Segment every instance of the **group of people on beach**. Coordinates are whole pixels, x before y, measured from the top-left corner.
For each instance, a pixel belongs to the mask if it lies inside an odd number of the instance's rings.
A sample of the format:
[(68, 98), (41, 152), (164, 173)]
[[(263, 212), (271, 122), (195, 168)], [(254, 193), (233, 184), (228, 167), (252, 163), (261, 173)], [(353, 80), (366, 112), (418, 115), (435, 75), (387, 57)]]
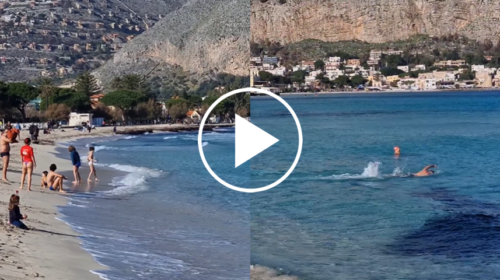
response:
[[(7, 177), (7, 170), (9, 165), (11, 148), (11, 144), (20, 142), (20, 132), (9, 123), (5, 127), (4, 131), (0, 136), (0, 154), (3, 163), (2, 174), (2, 182), (6, 183), (10, 183)], [(31, 138), (24, 138), (24, 144), (20, 149), (21, 162), (22, 166), (21, 179), (21, 184), (20, 189), (23, 189), (27, 176), (28, 191), (31, 191), (32, 179), (33, 171), (37, 166), (33, 148), (31, 145)], [(48, 171), (43, 171), (40, 184), (42, 188), (47, 188), (50, 190), (65, 193), (63, 185), (63, 180), (68, 180), (65, 176), (56, 172), (57, 168), (56, 164), (51, 164)], [(12, 225), (22, 229), (28, 229), (26, 225), (20, 220), (26, 219), (27, 215), (21, 215), (19, 207), (19, 202), (20, 198), (17, 190), (15, 194), (11, 195), (9, 203), (9, 223)], [(80, 157), (74, 146), (70, 145), (68, 149), (73, 167), (73, 172), (75, 179), (73, 183), (78, 185), (81, 181), (79, 169), (81, 165)], [(90, 170), (88, 181), (91, 181), (93, 175), (96, 181), (98, 181), (94, 164), (96, 161), (94, 154), (95, 148), (90, 146), (87, 158)]]

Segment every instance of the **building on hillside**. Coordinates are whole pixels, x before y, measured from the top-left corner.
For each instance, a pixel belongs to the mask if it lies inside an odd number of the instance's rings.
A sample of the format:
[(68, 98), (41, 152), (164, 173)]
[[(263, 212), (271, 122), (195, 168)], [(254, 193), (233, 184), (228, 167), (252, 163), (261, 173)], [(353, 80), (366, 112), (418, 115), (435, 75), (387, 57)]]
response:
[(341, 57), (334, 56), (336, 57), (329, 57), (327, 62), (329, 63), (336, 64), (340, 65), (341, 63)]
[(196, 111), (192, 110), (189, 110), (191, 111), (188, 111), (186, 115), (188, 115), (186, 116), (190, 118), (195, 122), (200, 122), (202, 119), (203, 115), (200, 113)]
[(401, 78), (397, 75), (394, 75), (390, 76), (386, 76), (386, 80), (387, 84), (391, 85), (393, 83), (397, 83), (400, 79)]
[(473, 71), (477, 72), (485, 69), (485, 65), (471, 65), (471, 71)]
[(424, 71), (426, 70), (426, 66), (423, 64), (418, 64), (420, 65), (415, 65), (412, 69), (411, 67), (411, 71)]
[(493, 87), (493, 80), (491, 74), (487, 71), (482, 70), (475, 73), (475, 79), (476, 87), (481, 88), (489, 88)]
[(434, 66), (439, 67), (444, 67), (451, 66), (458, 67), (467, 65), (466, 61), (464, 60), (448, 60), (446, 61), (439, 61), (434, 63)]
[(398, 69), (406, 73), (410, 72), (409, 71), (409, 66), (407, 65), (400, 65), (402, 66), (397, 66), (397, 70)]
[(285, 76), (286, 72), (286, 68), (283, 66), (279, 67), (277, 67), (273, 69), (264, 69), (264, 71), (268, 72), (274, 75), (275, 76)]
[(85, 113), (83, 114), (72, 112), (69, 117), (69, 126), (81, 126), (83, 122), (84, 123), (88, 122), (89, 123), (93, 123), (92, 118), (92, 114), (90, 113)]
[(302, 67), (306, 67), (310, 69), (312, 71), (316, 70), (315, 69), (314, 61), (302, 61), (301, 65)]
[(376, 50), (371, 50), (370, 53), (370, 60), (377, 60), (377, 61), (381, 59), (382, 55), (382, 51)]
[(275, 65), (279, 66), (279, 59), (276, 57), (272, 57), (264, 56), (262, 60), (262, 64), (268, 64)]
[(346, 63), (347, 65), (351, 65), (360, 66), (361, 64), (361, 63), (360, 59), (347, 59)]

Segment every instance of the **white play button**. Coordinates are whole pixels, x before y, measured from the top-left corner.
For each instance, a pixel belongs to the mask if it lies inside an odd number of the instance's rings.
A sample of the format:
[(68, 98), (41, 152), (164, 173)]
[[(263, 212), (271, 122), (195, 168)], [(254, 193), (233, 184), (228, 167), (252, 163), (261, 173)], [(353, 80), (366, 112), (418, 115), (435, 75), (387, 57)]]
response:
[(274, 137), (258, 127), (249, 122), (243, 118), (236, 114), (235, 115), (235, 169), (239, 166), (273, 145), (279, 141), (279, 140)]

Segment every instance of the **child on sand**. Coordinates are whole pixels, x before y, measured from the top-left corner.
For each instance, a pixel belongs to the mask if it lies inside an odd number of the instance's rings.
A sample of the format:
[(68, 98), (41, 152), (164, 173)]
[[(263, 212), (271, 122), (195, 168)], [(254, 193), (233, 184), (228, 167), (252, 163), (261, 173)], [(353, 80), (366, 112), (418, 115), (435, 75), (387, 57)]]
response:
[(30, 229), (20, 220), (27, 219), (27, 215), (21, 215), (19, 205), (20, 198), (17, 194), (12, 194), (10, 198), (9, 207), (9, 220), (10, 224), (19, 228), (27, 230)]
[(68, 148), (68, 150), (70, 153), (72, 163), (73, 167), (73, 171), (75, 179), (73, 182), (75, 184), (81, 182), (81, 176), (80, 178), (79, 168), (81, 165), (80, 157), (74, 146), (70, 145)]
[(95, 148), (93, 147), (89, 147), (89, 153), (87, 157), (88, 162), (90, 170), (89, 176), (88, 177), (88, 181), (92, 181), (91, 180), (92, 173), (94, 175), (95, 179), (95, 181), (99, 181), (97, 177), (96, 172), (94, 165), (94, 162), (96, 162), (94, 155)]
[(50, 172), (48, 173), (47, 180), (49, 187), (50, 185), (49, 189), (54, 191), (65, 192), (63, 188), (63, 180), (64, 180), (68, 179), (64, 176), (55, 172), (57, 168), (56, 164), (51, 164), (49, 168)]
[(48, 183), (47, 179), (48, 171), (43, 171), (41, 179), (41, 186), (42, 188), (46, 188), (48, 187)]
[(33, 148), (30, 146), (31, 140), (30, 138), (26, 138), (24, 141), (25, 145), (21, 147), (20, 152), (22, 160), (22, 165), (21, 184), (20, 189), (23, 189), (24, 183), (26, 176), (27, 174), (28, 176), (28, 191), (32, 191), (31, 190), (32, 177), (33, 169), (36, 168), (36, 163), (34, 155)]

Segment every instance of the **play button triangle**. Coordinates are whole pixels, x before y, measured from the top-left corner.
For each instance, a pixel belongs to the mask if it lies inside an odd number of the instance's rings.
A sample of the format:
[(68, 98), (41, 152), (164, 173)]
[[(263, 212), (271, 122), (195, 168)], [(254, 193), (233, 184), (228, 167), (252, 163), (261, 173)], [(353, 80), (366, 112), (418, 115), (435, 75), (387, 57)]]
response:
[(273, 145), (279, 141), (279, 140), (253, 124), (236, 114), (235, 117), (235, 168), (246, 162), (252, 158)]

